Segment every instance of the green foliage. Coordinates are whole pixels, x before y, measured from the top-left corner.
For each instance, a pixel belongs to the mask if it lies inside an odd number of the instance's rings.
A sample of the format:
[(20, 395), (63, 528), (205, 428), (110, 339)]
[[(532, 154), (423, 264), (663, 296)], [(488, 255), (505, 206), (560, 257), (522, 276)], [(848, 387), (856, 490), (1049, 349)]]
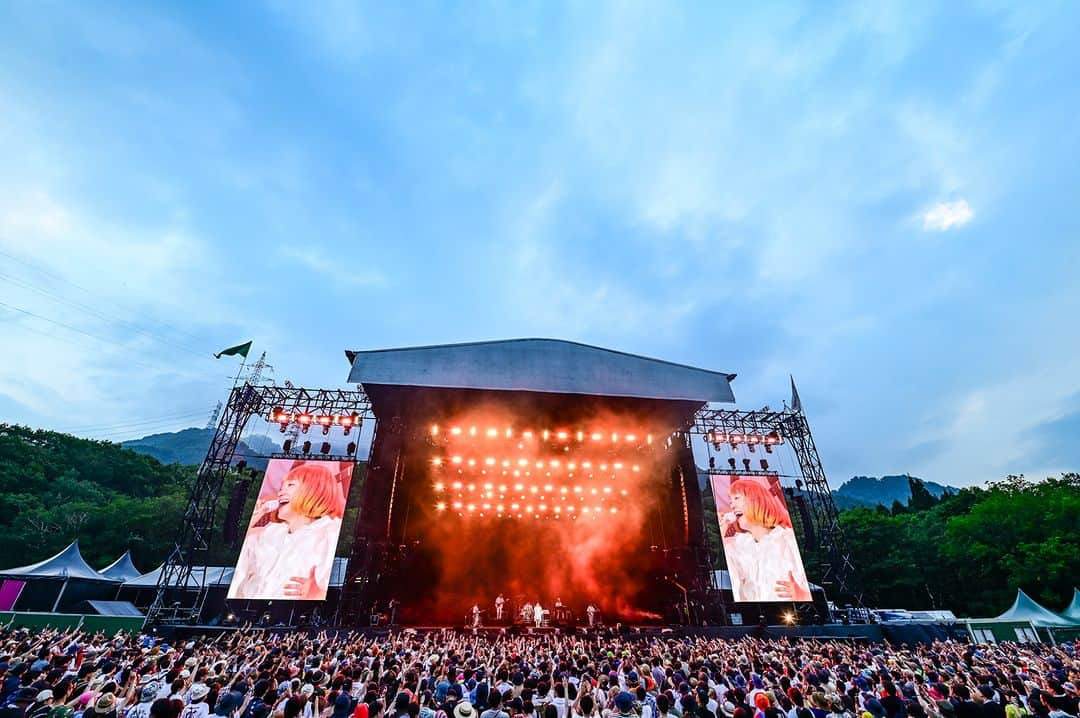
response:
[(998, 614), (1010, 605), (1018, 587), (1053, 610), (1068, 604), (1080, 562), (1080, 474), (1067, 474), (1035, 484), (1014, 476), (983, 489), (971, 488), (935, 498), (913, 483), (912, 497), (907, 506), (894, 506), (892, 511), (856, 509), (841, 513), (841, 520), (867, 605), (916, 609), (948, 608), (960, 615), (985, 616)]
[(72, 539), (83, 538), (80, 547), (86, 560), (99, 569), (130, 548), (137, 566), (146, 570), (156, 567), (172, 546), (196, 468), (173, 465), (168, 466), (108, 442), (84, 440), (58, 433), (0, 424), (0, 491), (5, 497), (8, 510), (0, 514), (0, 533), (6, 540), (0, 544), (0, 567), (12, 567), (37, 561), (63, 549)]

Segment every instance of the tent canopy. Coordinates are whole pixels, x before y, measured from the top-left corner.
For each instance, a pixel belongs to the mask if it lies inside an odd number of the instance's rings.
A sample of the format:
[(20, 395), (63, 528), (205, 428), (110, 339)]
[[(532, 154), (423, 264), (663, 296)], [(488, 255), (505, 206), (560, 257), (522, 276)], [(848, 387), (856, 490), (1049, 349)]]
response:
[[(232, 580), (234, 571), (234, 567), (195, 566), (186, 584), (189, 589), (198, 588), (203, 579), (205, 569), (205, 585), (209, 587), (230, 585)], [(124, 582), (124, 588), (139, 589), (152, 588), (157, 586), (163, 566)], [(344, 584), (346, 570), (348, 559), (341, 557), (335, 557), (332, 568), (330, 583), (330, 587), (339, 588)]]
[(1074, 622), (1080, 622), (1080, 589), (1074, 588), (1074, 592), (1072, 601), (1070, 604), (1060, 615)]
[(0, 571), (0, 576), (11, 578), (29, 579), (40, 578), (74, 579), (85, 580), (107, 583), (119, 583), (120, 579), (104, 576), (95, 570), (84, 560), (79, 549), (78, 542), (74, 541), (60, 553), (37, 563)]
[(137, 578), (143, 574), (135, 567), (131, 558), (130, 549), (121, 556), (112, 563), (100, 570), (100, 573), (107, 578), (123, 581), (127, 581)]
[(1058, 615), (1040, 605), (1018, 588), (1016, 598), (1011, 608), (1001, 615), (997, 616), (995, 620), (1004, 621), (1017, 621), (1028, 622), (1038, 627), (1059, 627), (1077, 625), (1076, 621)]

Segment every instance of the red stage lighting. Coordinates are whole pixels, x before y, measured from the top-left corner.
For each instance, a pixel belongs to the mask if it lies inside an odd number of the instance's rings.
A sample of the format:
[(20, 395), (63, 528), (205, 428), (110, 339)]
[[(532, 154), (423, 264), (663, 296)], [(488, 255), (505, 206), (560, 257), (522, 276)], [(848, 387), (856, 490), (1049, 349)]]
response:
[(305, 412), (296, 416), (297, 423), (300, 424), (302, 432), (306, 434), (313, 420), (313, 416)]

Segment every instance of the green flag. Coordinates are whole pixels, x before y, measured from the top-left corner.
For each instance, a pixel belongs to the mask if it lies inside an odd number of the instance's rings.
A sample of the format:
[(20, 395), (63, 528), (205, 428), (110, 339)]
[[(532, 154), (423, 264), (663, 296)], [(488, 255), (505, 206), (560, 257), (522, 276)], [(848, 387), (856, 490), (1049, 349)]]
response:
[(240, 355), (246, 359), (250, 350), (253, 341), (249, 341), (245, 343), (231, 347), (214, 354), (214, 357), (218, 359), (224, 356)]

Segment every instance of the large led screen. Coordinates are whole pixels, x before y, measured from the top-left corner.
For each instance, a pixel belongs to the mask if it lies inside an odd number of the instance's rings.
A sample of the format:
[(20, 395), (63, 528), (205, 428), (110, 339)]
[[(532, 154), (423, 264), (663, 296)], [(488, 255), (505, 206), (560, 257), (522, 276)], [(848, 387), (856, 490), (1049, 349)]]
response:
[(779, 479), (776, 475), (760, 476), (713, 474), (711, 478), (713, 494), (716, 501), (721, 536), (735, 602), (809, 601), (811, 597), (808, 582)]
[(229, 599), (325, 600), (354, 466), (352, 461), (274, 459), (269, 462), (228, 592)]

